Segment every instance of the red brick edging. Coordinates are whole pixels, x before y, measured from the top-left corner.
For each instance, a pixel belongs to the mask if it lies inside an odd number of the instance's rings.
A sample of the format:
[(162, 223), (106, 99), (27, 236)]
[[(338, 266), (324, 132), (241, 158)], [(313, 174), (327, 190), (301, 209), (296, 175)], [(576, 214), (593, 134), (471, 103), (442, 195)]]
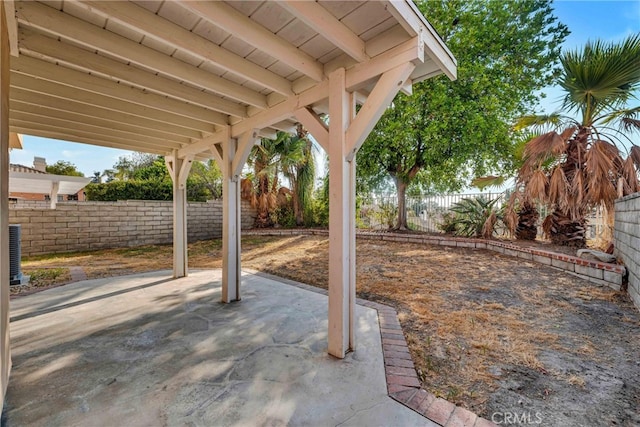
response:
[[(497, 427), (497, 425), (481, 417), (466, 409), (455, 405), (423, 389), (419, 379), (397, 316), (396, 310), (390, 306), (358, 298), (356, 304), (377, 310), (380, 329), (388, 395), (393, 399), (405, 406), (417, 412), (437, 424), (444, 427)], [(248, 272), (297, 287), (305, 290), (324, 295), (329, 295), (326, 290), (291, 280), (249, 269), (242, 269)]]
[(357, 304), (377, 310), (379, 319), (388, 393), (391, 398), (419, 413), (440, 426), (451, 427), (458, 426), (463, 427), (488, 427), (497, 425), (464, 408), (455, 405), (423, 389), (418, 377), (395, 310), (391, 307), (381, 304), (357, 298)]

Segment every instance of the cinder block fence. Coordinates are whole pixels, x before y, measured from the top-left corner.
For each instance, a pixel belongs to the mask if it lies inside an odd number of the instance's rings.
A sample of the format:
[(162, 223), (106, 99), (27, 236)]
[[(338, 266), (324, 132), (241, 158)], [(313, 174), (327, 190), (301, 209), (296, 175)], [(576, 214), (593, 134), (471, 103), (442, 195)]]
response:
[(628, 272), (628, 291), (631, 298), (638, 309), (640, 309), (640, 193), (636, 193), (617, 200), (615, 204), (615, 220), (614, 235), (615, 255), (623, 260)]
[[(172, 201), (144, 201), (131, 200), (114, 202), (60, 202), (55, 209), (50, 209), (47, 202), (18, 202), (10, 205), (9, 220), (11, 224), (22, 224), (21, 251), (24, 256), (121, 247), (129, 247), (154, 244), (168, 244), (172, 242), (173, 230), (173, 214)], [(217, 200), (206, 202), (189, 202), (187, 208), (188, 240), (195, 241), (220, 237), (222, 233), (222, 201)], [(255, 212), (247, 202), (242, 202), (242, 229), (249, 228), (254, 224)]]

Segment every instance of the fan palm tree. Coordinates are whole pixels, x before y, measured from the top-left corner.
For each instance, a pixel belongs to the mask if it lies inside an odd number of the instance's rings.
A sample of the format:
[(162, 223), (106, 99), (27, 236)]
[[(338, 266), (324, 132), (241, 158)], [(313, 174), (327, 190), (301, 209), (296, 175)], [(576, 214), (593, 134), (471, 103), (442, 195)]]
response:
[[(611, 209), (617, 197), (639, 191), (640, 148), (632, 143), (629, 134), (640, 129), (640, 107), (624, 108), (640, 87), (640, 35), (636, 34), (619, 43), (589, 42), (581, 49), (564, 53), (560, 59), (563, 69), (560, 84), (565, 93), (563, 108), (567, 112), (578, 111), (578, 119), (559, 114), (525, 116), (518, 121), (516, 129), (532, 127), (542, 132), (525, 145), (523, 164), (519, 171), (517, 181), (523, 189), (523, 198), (527, 201), (537, 200), (547, 204), (553, 211), (543, 222), (544, 231), (554, 243), (580, 247), (585, 245), (585, 217), (593, 208), (601, 205)], [(626, 158), (621, 149), (626, 151)]]
[[(249, 160), (253, 167), (253, 176), (243, 180), (242, 187), (243, 197), (248, 198), (257, 211), (257, 215), (255, 223), (255, 227), (267, 227), (273, 225), (272, 214), (279, 205), (279, 201), (291, 199), (296, 217), (296, 222), (303, 223), (303, 209), (307, 204), (312, 190), (315, 177), (313, 171), (313, 160), (309, 140), (300, 128), (295, 136), (285, 132), (278, 132), (277, 139), (262, 139), (260, 144), (254, 147)], [(279, 174), (283, 175), (290, 181), (291, 191), (280, 188)]]
[(291, 186), (293, 207), (296, 225), (300, 226), (304, 224), (305, 212), (309, 212), (315, 180), (315, 163), (313, 155), (313, 143), (308, 137), (308, 132), (299, 124), (296, 135), (290, 135), (283, 147), (287, 151), (296, 153), (300, 152), (301, 157), (295, 156), (284, 157), (281, 166), (283, 174), (289, 181)]

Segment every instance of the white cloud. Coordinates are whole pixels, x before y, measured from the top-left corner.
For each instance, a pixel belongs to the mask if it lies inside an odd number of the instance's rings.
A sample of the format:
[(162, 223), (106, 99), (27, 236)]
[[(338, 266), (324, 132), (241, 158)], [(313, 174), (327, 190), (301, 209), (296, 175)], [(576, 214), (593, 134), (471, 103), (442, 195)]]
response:
[(63, 150), (62, 149), (61, 154), (64, 158), (71, 159), (77, 159), (82, 158), (88, 155), (89, 154), (87, 151), (83, 150)]

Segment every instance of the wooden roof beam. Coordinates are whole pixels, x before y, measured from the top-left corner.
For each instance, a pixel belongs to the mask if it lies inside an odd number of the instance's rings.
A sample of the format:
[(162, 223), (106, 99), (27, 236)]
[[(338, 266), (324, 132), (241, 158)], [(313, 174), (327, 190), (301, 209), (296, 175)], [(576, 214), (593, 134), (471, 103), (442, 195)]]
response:
[(118, 121), (104, 119), (99, 117), (91, 117), (56, 109), (42, 105), (35, 105), (13, 99), (11, 102), (11, 113), (9, 117), (13, 118), (30, 117), (40, 117), (47, 120), (59, 120), (64, 123), (79, 123), (133, 135), (133, 138), (143, 137), (160, 142), (175, 142), (181, 144), (189, 144), (192, 140), (187, 137), (175, 135), (151, 129), (147, 129)]
[(60, 37), (66, 38), (82, 45), (114, 56), (125, 61), (131, 62), (163, 74), (243, 103), (262, 108), (266, 108), (266, 97), (248, 88), (215, 75), (138, 43), (127, 38), (108, 31), (50, 7), (34, 2), (21, 2), (18, 11), (18, 21), (22, 25), (39, 29)]
[(183, 6), (220, 28), (251, 45), (258, 47), (262, 51), (274, 58), (283, 62), (318, 82), (325, 78), (322, 65), (312, 57), (257, 23), (223, 2), (201, 2), (180, 0)]
[(358, 62), (363, 62), (369, 59), (365, 51), (365, 43), (345, 25), (318, 3), (310, 1), (288, 0), (279, 0), (279, 5), (296, 17), (302, 21), (312, 29)]
[(138, 143), (134, 140), (123, 141), (94, 134), (73, 132), (73, 130), (57, 129), (35, 123), (10, 123), (10, 128), (12, 132), (16, 132), (25, 135), (29, 135), (55, 139), (72, 142), (77, 142), (92, 145), (98, 145), (113, 148), (138, 151), (163, 155), (171, 151), (171, 150), (155, 145), (151, 145)]
[[(30, 83), (22, 84), (20, 80), (21, 75), (12, 76), (10, 96), (12, 102), (17, 101), (33, 105), (40, 105), (62, 111), (66, 111), (89, 117), (98, 117), (108, 120), (131, 124), (145, 129), (156, 130), (179, 136), (184, 136), (194, 139), (199, 139), (203, 137), (203, 131), (192, 128), (189, 123), (182, 123), (183, 118), (178, 117), (180, 123), (175, 123), (176, 117), (165, 117), (165, 113), (151, 117), (148, 110), (135, 105), (128, 105), (126, 109), (119, 108), (124, 105), (110, 99), (101, 97), (90, 93), (85, 93), (73, 100), (65, 98), (65, 89), (46, 82), (35, 87)], [(213, 133), (216, 129), (210, 125), (206, 134)], [(168, 122), (162, 119), (174, 118), (174, 122)]]
[(86, 91), (132, 103), (138, 105), (186, 117), (195, 120), (202, 121), (207, 128), (211, 128), (211, 124), (226, 125), (229, 117), (221, 113), (145, 91), (109, 80), (58, 65), (25, 55), (20, 56), (11, 61), (11, 68), (13, 73), (17, 73), (81, 89)]
[(90, 126), (79, 123), (64, 122), (56, 119), (48, 119), (35, 116), (29, 116), (21, 113), (21, 117), (10, 118), (9, 120), (12, 125), (37, 129), (59, 131), (70, 134), (86, 137), (95, 137), (108, 139), (117, 142), (125, 143), (130, 141), (139, 146), (150, 148), (177, 149), (183, 146), (184, 144), (166, 141), (162, 142), (152, 141), (142, 136), (133, 138), (131, 134), (126, 135), (120, 132)]
[(103, 56), (97, 55), (85, 50), (30, 31), (21, 29), (21, 52), (44, 58), (49, 58), (58, 62), (69, 64), (96, 74), (106, 76), (117, 81), (124, 81), (138, 87), (142, 87), (153, 92), (200, 106), (215, 111), (241, 117), (246, 116), (246, 107), (229, 100), (223, 99), (195, 88), (181, 84), (174, 80), (162, 77), (135, 67), (130, 66)]
[(82, 2), (74, 1), (74, 3), (113, 21), (117, 22), (128, 28), (140, 32), (146, 36), (168, 44), (175, 48), (189, 53), (215, 65), (229, 72), (281, 94), (287, 96), (292, 95), (291, 82), (280, 76), (213, 43), (208, 40), (130, 2), (96, 1)]
[(18, 39), (18, 23), (15, 14), (15, 4), (14, 0), (3, 0), (5, 12), (5, 23), (7, 27), (8, 40), (9, 44), (10, 52), (11, 56), (17, 57), (19, 56)]
[(427, 54), (451, 80), (455, 80), (457, 76), (457, 66), (455, 58), (432, 26), (428, 22), (417, 8), (412, 1), (400, 0), (389, 0), (387, 10), (397, 19), (400, 24), (410, 35), (420, 37), (424, 42)]

